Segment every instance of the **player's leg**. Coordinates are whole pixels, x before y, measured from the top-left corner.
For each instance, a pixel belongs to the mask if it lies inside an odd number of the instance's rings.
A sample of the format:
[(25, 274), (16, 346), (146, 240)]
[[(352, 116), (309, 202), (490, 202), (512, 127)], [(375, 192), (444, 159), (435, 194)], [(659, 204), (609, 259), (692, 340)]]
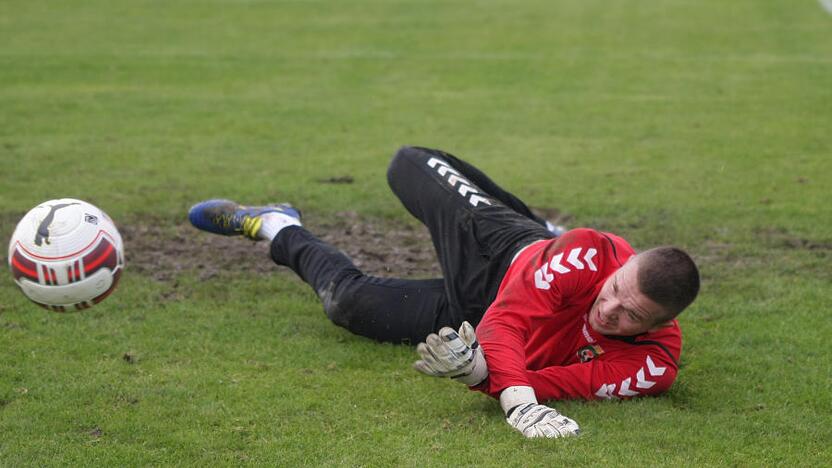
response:
[(439, 156), (448, 162), (450, 166), (462, 173), (469, 180), (483, 191), (518, 213), (534, 221), (544, 227), (558, 237), (565, 232), (566, 228), (555, 224), (533, 213), (529, 207), (520, 199), (513, 194), (505, 190), (479, 169), (463, 160), (441, 150), (418, 147), (413, 148), (428, 152)]
[(244, 207), (227, 200), (210, 200), (196, 205), (190, 210), (189, 219), (194, 226), (202, 230), (223, 235), (243, 235), (250, 238), (271, 240), (271, 256), (276, 263), (289, 267), (314, 289), (322, 301), (326, 314), (334, 323), (360, 335), (380, 341), (417, 343), (423, 341), (428, 334), (444, 326), (457, 324), (458, 320), (450, 314), (442, 279), (418, 280), (405, 280), (382, 278), (365, 275), (340, 251), (319, 239), (301, 226), (299, 211), (286, 204), (257, 207)]
[[(519, 199), (501, 189), (481, 172), (466, 163), (441, 151), (415, 147), (404, 147), (396, 153), (388, 170), (388, 182), (408, 211), (425, 224), (430, 232), (443, 272), (451, 311), (476, 324), (495, 296), (503, 276), (514, 254), (521, 248), (536, 240), (554, 237)], [(498, 190), (502, 199), (497, 198), (474, 182), (474, 179), (493, 190)], [(510, 208), (503, 200), (515, 206)]]
[(545, 227), (547, 221), (533, 213), (525, 203), (513, 194), (505, 190), (479, 169), (469, 163), (441, 150), (419, 147), (412, 147), (412, 149), (430, 154), (440, 158), (445, 161), (485, 193), (496, 199), (514, 211), (528, 218)]
[(291, 227), (281, 231), (273, 240), (271, 246), (271, 256), (276, 263), (289, 267), (314, 289), (321, 300), (327, 316), (336, 324), (356, 334), (386, 342), (415, 344), (424, 340), (427, 335), (442, 327), (456, 324), (457, 320), (451, 316), (442, 279), (410, 280), (376, 277), (363, 274), (347, 256), (301, 227)]

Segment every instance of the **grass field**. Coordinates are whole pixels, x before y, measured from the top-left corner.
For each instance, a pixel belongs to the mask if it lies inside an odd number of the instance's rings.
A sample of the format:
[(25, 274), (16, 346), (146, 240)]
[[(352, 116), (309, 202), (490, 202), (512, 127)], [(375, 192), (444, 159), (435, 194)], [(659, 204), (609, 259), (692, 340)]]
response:
[[(47, 198), (74, 197), (91, 201), (107, 211), (127, 233), (128, 267), (118, 291), (102, 304), (82, 313), (60, 315), (40, 310), (21, 296), (8, 273), (0, 276), (0, 465), (365, 465), (369, 466), (726, 465), (827, 465), (832, 458), (832, 350), (832, 264), (832, 17), (813, 0), (521, 1), (201, 1), (57, 2), (4, 0), (0, 20), (0, 237), (6, 243), (22, 213)], [(410, 347), (375, 344), (328, 323), (313, 292), (286, 270), (271, 266), (261, 249), (236, 240), (211, 241), (183, 225), (189, 205), (204, 198), (226, 197), (252, 203), (288, 200), (301, 207), (310, 223), (321, 225), (357, 210), (359, 223), (415, 227), (385, 184), (386, 163), (402, 143), (443, 148), (473, 162), (535, 207), (563, 210), (572, 225), (616, 231), (639, 249), (670, 242), (690, 250), (700, 264), (704, 282), (700, 299), (681, 318), (686, 344), (676, 385), (664, 397), (623, 403), (560, 402), (554, 406), (583, 425), (583, 437), (567, 440), (526, 441), (503, 421), (497, 402), (449, 382), (426, 378), (409, 369), (415, 355)], [(343, 233), (343, 245), (363, 242)], [(348, 176), (354, 183), (323, 183)]]

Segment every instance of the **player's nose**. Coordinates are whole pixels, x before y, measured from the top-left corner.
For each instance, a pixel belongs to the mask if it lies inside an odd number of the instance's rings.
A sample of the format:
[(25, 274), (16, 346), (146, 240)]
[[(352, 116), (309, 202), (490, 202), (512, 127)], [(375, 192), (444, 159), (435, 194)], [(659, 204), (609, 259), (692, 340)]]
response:
[(600, 304), (598, 307), (598, 315), (600, 320), (605, 321), (606, 321), (607, 311), (607, 309), (604, 304)]
[(599, 307), (599, 314), (602, 320), (607, 323), (614, 324), (617, 316), (615, 312), (617, 305), (614, 300), (607, 302)]

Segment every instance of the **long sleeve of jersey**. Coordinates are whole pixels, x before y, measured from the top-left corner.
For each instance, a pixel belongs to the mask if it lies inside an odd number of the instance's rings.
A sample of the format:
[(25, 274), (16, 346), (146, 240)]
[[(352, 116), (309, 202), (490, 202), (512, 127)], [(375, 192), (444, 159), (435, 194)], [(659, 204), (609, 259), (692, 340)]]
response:
[(495, 397), (499, 397), (499, 393), (504, 389), (511, 386), (531, 386), (525, 363), (526, 362), (525, 345), (529, 337), (529, 332), (537, 321), (548, 319), (548, 311), (538, 308), (532, 309), (524, 308), (517, 304), (510, 298), (504, 298), (501, 303), (499, 313), (487, 314), (477, 328), (477, 337), (484, 351), (489, 370), (489, 376), (483, 391)]
[(551, 366), (535, 371), (527, 371), (527, 377), (530, 384), (539, 400), (584, 399), (627, 399), (640, 396), (660, 394), (670, 388), (676, 378), (677, 366), (659, 346), (643, 346), (636, 350), (623, 351), (602, 356), (604, 357), (583, 363), (577, 363), (565, 366)]

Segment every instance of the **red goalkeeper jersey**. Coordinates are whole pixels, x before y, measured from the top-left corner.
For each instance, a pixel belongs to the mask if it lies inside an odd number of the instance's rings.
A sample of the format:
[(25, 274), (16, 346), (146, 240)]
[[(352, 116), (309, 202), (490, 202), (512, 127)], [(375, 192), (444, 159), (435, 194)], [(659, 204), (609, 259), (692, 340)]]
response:
[(626, 398), (661, 393), (671, 386), (677, 373), (682, 340), (678, 323), (674, 320), (671, 326), (633, 337), (604, 336), (593, 330), (588, 321), (588, 314), (605, 280), (634, 254), (632, 247), (620, 237), (590, 229), (574, 229), (556, 239), (534, 242), (520, 253), (506, 272), (495, 300), (487, 310), (476, 331), (488, 364), (489, 378), (476, 389), (498, 398), (503, 389), (513, 386), (531, 386), (540, 401), (555, 399), (601, 399)]

